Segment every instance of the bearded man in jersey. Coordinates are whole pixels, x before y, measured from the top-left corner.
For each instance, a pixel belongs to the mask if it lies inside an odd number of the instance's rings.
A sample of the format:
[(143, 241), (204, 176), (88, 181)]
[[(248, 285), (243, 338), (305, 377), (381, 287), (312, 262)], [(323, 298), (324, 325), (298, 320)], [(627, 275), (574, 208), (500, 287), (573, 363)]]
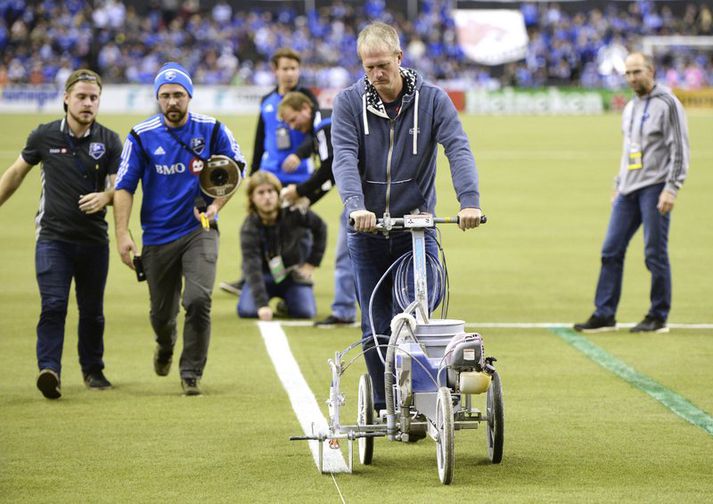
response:
[[(155, 334), (154, 369), (157, 375), (165, 376), (169, 374), (177, 336), (177, 318), (180, 301), (185, 311), (182, 352), (179, 365), (182, 388), (186, 395), (201, 395), (200, 383), (206, 363), (211, 329), (211, 297), (215, 279), (219, 237), (216, 222), (218, 212), (230, 198), (211, 199), (201, 194), (199, 174), (212, 155), (224, 155), (234, 160), (242, 170), (245, 165), (244, 157), (230, 130), (213, 117), (189, 112), (189, 106), (194, 90), (189, 72), (180, 64), (171, 62), (164, 65), (155, 77), (154, 90), (161, 112), (135, 126), (126, 139), (117, 178), (115, 198), (115, 213), (117, 246), (123, 262), (133, 270), (138, 249), (129, 231), (129, 223), (134, 193), (140, 180), (143, 194), (141, 216), (143, 249), (140, 256), (150, 293), (150, 321)], [(212, 223), (207, 230), (203, 228), (200, 218), (206, 218)]]

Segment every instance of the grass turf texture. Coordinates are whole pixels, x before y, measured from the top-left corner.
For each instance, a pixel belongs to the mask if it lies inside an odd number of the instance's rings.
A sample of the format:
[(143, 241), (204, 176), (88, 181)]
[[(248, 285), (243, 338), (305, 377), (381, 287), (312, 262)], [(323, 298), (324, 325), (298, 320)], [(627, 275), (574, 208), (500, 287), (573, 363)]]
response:
[[(113, 245), (106, 297), (106, 372), (116, 389), (90, 393), (82, 383), (76, 355), (76, 305), (70, 301), (62, 378), (63, 399), (50, 403), (35, 388), (36, 369), (34, 351), (39, 301), (34, 275), (33, 221), (39, 192), (39, 169), (34, 169), (14, 196), (0, 210), (3, 246), (0, 250), (0, 368), (0, 499), (4, 502), (154, 502), (339, 502), (333, 479), (317, 473), (306, 445), (286, 441), (300, 430), (285, 393), (277, 379), (255, 324), (235, 317), (235, 298), (216, 290), (213, 308), (213, 337), (203, 385), (207, 395), (197, 398), (181, 397), (176, 363), (168, 378), (155, 377), (151, 363), (153, 344), (148, 318), (148, 291), (120, 261)], [(504, 389), (506, 430), (505, 456), (501, 466), (488, 464), (483, 430), (457, 432), (454, 486), (443, 488), (437, 480), (434, 443), (428, 439), (411, 446), (376, 440), (374, 465), (335, 478), (347, 502), (402, 500), (413, 502), (447, 502), (474, 494), (493, 502), (707, 501), (713, 490), (708, 468), (713, 457), (713, 439), (705, 431), (682, 420), (653, 399), (601, 367), (548, 330), (483, 329), (487, 353), (497, 356)], [(572, 322), (589, 316), (598, 268), (598, 255), (608, 218), (610, 189), (620, 153), (619, 117), (463, 117), (480, 169), (482, 204), (491, 221), (476, 233), (442, 228), (451, 276), (450, 316), (473, 322)], [(674, 303), (670, 322), (712, 323), (713, 227), (707, 223), (713, 213), (711, 115), (689, 113), (693, 167), (674, 211), (670, 241), (674, 283)], [(713, 331), (676, 330), (667, 335), (632, 335), (625, 331), (589, 337), (596, 345), (712, 414)], [(330, 384), (326, 359), (359, 337), (358, 329), (315, 330), (301, 327), (285, 327), (292, 349), (321, 406)], [(619, 322), (637, 322), (647, 309), (648, 281), (640, 232), (634, 239), (628, 254)], [(242, 192), (222, 212), (218, 280), (233, 280), (239, 275), (238, 229), (246, 210)], [(320, 316), (328, 315), (332, 292), (332, 269), (339, 203), (335, 193), (314, 207), (330, 224), (330, 248), (315, 278)], [(54, 117), (5, 115), (0, 125), (0, 166), (7, 167), (17, 157), (31, 128)], [(220, 117), (232, 129), (249, 159), (254, 118)], [(359, 359), (344, 377), (343, 390), (348, 398), (344, 421), (353, 419), (357, 380), (364, 367)], [(439, 214), (456, 214), (446, 162), (439, 173)], [(123, 136), (140, 117), (104, 116), (100, 120)], [(132, 227), (139, 235), (136, 207)]]

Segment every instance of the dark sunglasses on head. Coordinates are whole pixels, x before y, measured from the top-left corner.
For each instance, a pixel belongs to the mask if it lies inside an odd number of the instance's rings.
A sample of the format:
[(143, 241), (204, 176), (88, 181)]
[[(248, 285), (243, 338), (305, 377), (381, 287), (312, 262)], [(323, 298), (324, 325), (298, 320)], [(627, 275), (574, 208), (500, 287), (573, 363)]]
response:
[(70, 76), (65, 86), (65, 90), (69, 90), (72, 86), (78, 82), (85, 82), (96, 83), (101, 89), (102, 85), (101, 80), (95, 73), (91, 72), (84, 71), (80, 71), (75, 74)]

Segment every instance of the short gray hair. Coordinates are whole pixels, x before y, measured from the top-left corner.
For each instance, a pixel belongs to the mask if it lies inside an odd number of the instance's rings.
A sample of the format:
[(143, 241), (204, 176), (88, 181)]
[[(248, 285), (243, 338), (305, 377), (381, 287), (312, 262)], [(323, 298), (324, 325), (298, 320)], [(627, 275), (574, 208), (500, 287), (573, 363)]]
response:
[(626, 57), (639, 57), (642, 59), (644, 66), (648, 68), (653, 71), (655, 70), (655, 64), (653, 56), (647, 53), (639, 52), (632, 52)]
[(400, 40), (396, 29), (391, 26), (381, 22), (374, 22), (365, 27), (359, 34), (357, 41), (357, 51), (360, 59), (364, 51), (374, 51), (379, 50), (396, 54), (401, 52)]

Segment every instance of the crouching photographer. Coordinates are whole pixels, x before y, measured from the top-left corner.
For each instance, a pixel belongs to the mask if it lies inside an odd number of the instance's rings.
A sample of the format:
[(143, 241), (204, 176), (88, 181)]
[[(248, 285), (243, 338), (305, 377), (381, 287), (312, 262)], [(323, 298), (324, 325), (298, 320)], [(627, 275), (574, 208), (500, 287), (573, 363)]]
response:
[[(262, 320), (271, 320), (275, 314), (268, 303), (273, 297), (281, 298), (279, 314), (293, 318), (313, 318), (316, 314), (316, 305), (311, 278), (314, 269), (320, 265), (326, 246), (327, 227), (323, 220), (310, 210), (296, 211), (281, 207), (280, 194), (282, 187), (277, 177), (268, 172), (258, 171), (247, 179), (248, 214), (241, 228), (242, 271), (246, 282), (237, 306), (238, 316), (245, 318), (258, 318)], [(300, 241), (308, 229), (313, 235), (312, 245), (305, 258), (301, 252)]]

